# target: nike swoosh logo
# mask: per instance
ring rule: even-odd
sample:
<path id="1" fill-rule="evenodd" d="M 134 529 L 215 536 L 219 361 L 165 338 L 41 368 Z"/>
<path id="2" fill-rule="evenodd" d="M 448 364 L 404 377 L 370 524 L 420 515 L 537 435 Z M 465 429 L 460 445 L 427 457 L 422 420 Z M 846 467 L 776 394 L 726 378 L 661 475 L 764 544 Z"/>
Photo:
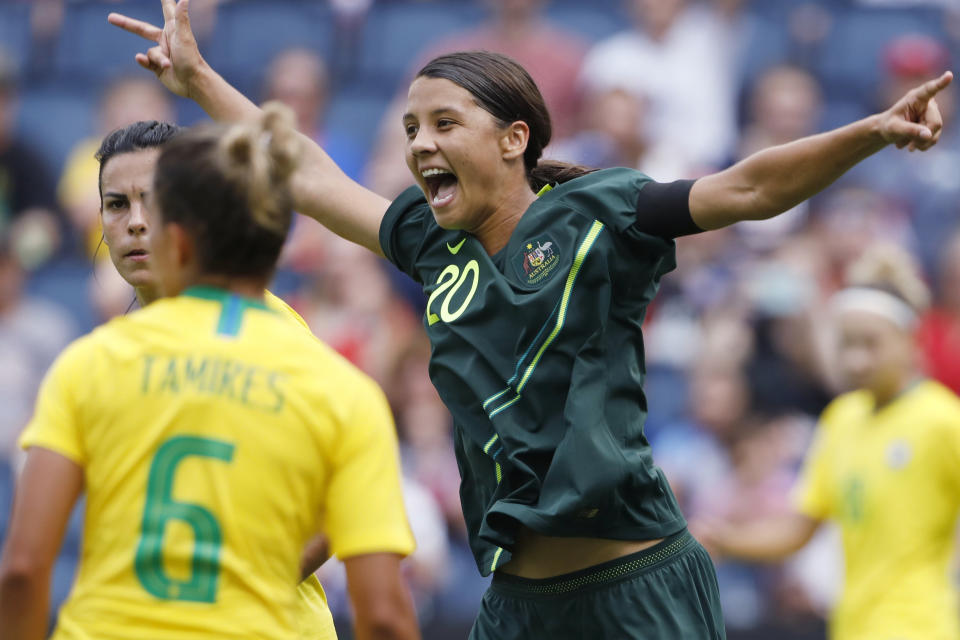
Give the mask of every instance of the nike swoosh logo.
<path id="1" fill-rule="evenodd" d="M 454 246 L 451 246 L 449 242 L 447 243 L 447 247 L 451 254 L 456 255 L 459 251 L 465 242 L 467 238 L 463 238 L 461 241 Z"/>

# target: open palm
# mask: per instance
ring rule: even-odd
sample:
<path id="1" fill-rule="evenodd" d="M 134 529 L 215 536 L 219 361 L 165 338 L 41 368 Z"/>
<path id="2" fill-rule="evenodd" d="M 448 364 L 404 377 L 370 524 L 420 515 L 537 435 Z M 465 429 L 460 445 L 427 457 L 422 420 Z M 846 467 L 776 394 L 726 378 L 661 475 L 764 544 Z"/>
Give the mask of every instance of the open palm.
<path id="1" fill-rule="evenodd" d="M 200 53 L 190 25 L 188 10 L 188 0 L 161 0 L 164 20 L 163 28 L 117 13 L 111 13 L 108 17 L 109 23 L 157 44 L 144 53 L 138 53 L 135 59 L 143 67 L 155 73 L 160 81 L 172 92 L 180 96 L 189 97 L 190 82 L 193 77 L 205 63 Z"/>

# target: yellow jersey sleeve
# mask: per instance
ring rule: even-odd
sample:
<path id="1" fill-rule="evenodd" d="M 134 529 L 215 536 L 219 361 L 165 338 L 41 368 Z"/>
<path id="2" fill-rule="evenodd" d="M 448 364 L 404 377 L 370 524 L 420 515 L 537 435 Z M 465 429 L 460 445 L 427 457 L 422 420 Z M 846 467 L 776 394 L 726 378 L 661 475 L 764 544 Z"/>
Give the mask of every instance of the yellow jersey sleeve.
<path id="1" fill-rule="evenodd" d="M 938 444 L 935 450 L 939 457 L 939 465 L 945 478 L 946 485 L 950 487 L 955 495 L 960 496 L 960 402 L 950 389 L 937 385 L 930 395 L 939 402 L 928 404 L 929 421 L 936 424 L 936 440 Z"/>
<path id="2" fill-rule="evenodd" d="M 324 529 L 330 539 L 332 553 L 341 559 L 366 553 L 389 552 L 407 555 L 414 550 L 414 541 L 406 516 L 402 492 L 397 438 L 391 413 L 383 392 L 370 379 L 363 379 L 364 385 L 355 398 L 349 420 L 343 426 L 331 459 L 331 476 L 328 486 Z"/>
<path id="3" fill-rule="evenodd" d="M 308 332 L 310 332 L 309 324 L 291 307 L 282 299 L 266 289 L 264 295 L 264 300 L 267 307 L 304 328 Z"/>
<path id="4" fill-rule="evenodd" d="M 34 415 L 20 437 L 19 444 L 23 449 L 38 446 L 55 451 L 80 465 L 84 464 L 86 460 L 81 434 L 81 420 L 78 414 L 78 404 L 91 354 L 89 340 L 82 339 L 71 345 L 59 356 L 45 376 L 38 395 Z"/>
<path id="5" fill-rule="evenodd" d="M 799 512 L 816 520 L 827 520 L 834 512 L 834 498 L 833 485 L 829 472 L 830 467 L 829 458 L 831 454 L 829 443 L 831 432 L 828 407 L 821 417 L 814 440 L 806 456 L 798 482 L 793 491 L 793 503 Z"/>
<path id="6" fill-rule="evenodd" d="M 329 609 L 324 591 L 316 575 L 311 575 L 299 584 L 297 590 L 296 621 L 299 640 L 337 640 L 337 636 L 332 615 Z"/>

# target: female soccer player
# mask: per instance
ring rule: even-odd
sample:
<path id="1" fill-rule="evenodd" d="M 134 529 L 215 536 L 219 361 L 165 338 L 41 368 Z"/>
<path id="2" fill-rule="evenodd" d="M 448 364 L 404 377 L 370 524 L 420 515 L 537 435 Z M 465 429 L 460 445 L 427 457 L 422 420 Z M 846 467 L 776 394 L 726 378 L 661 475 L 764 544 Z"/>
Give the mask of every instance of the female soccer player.
<path id="1" fill-rule="evenodd" d="M 288 181 L 299 157 L 290 113 L 271 106 L 256 124 L 186 133 L 165 144 L 158 160 L 151 195 L 162 213 L 149 247 L 159 290 L 164 296 L 137 313 L 116 319 L 73 344 L 59 359 L 43 383 L 35 415 L 21 439 L 28 452 L 0 565 L 0 623 L 5 639 L 45 638 L 50 571 L 72 506 L 82 489 L 87 493 L 83 554 L 76 583 L 60 614 L 55 638 L 295 637 L 295 599 L 303 545 L 320 529 L 328 535 L 332 551 L 345 560 L 358 637 L 418 638 L 412 605 L 399 573 L 399 559 L 412 550 L 413 540 L 403 517 L 395 434 L 385 399 L 374 383 L 319 342 L 265 306 L 263 294 L 291 221 Z"/>
<path id="2" fill-rule="evenodd" d="M 663 474 L 653 463 L 643 430 L 646 408 L 641 322 L 661 276 L 674 267 L 674 237 L 782 212 L 824 188 L 861 159 L 891 143 L 925 150 L 937 141 L 942 123 L 933 96 L 951 81 L 949 73 L 913 91 L 886 112 L 833 131 L 759 153 L 721 173 L 696 180 L 659 185 L 636 170 L 593 171 L 539 160 L 552 129 L 541 95 L 525 69 L 503 56 L 480 51 L 445 55 L 428 63 L 410 85 L 403 123 L 408 138 L 406 160 L 418 184 L 391 203 L 348 179 L 316 144 L 294 179 L 295 207 L 346 238 L 387 257 L 423 285 L 428 298 L 424 322 L 433 347 L 430 376 L 454 418 L 462 500 L 474 556 L 482 574 L 496 573 L 471 634 L 473 638 L 722 638 L 724 634 L 713 567 L 705 551 L 690 536 Z M 164 29 L 112 13 L 110 22 L 157 43 L 136 60 L 176 93 L 194 99 L 217 121 L 255 118 L 256 108 L 203 61 L 190 28 L 187 0 L 163 0 Z"/>
<path id="3" fill-rule="evenodd" d="M 143 307 L 157 299 L 160 295 L 156 272 L 153 268 L 150 240 L 154 225 L 148 207 L 155 166 L 162 145 L 182 131 L 174 124 L 154 121 L 140 121 L 112 132 L 104 138 L 95 156 L 100 164 L 99 185 L 103 239 L 108 248 L 111 260 L 122 277 L 134 288 L 139 305 Z M 297 624 L 300 639 L 327 640 L 336 638 L 336 632 L 322 587 L 313 572 L 326 558 L 325 539 L 322 535 L 308 545 L 302 561 L 306 577 L 299 587 Z M 281 299 L 266 290 L 264 296 L 266 305 L 305 329 L 309 330 L 304 320 Z M 391 543 L 389 539 L 384 541 L 389 550 Z"/>
<path id="4" fill-rule="evenodd" d="M 796 511 L 790 516 L 751 523 L 705 523 L 699 533 L 720 554 L 755 561 L 777 561 L 802 548 L 825 520 L 835 520 L 841 528 L 845 558 L 845 583 L 842 596 L 831 617 L 830 637 L 839 640 L 870 638 L 917 638 L 960 640 L 960 620 L 957 615 L 957 591 L 951 574 L 955 527 L 960 509 L 960 401 L 947 387 L 921 377 L 914 328 L 930 295 L 902 254 L 888 251 L 869 252 L 853 267 L 850 287 L 836 295 L 832 305 L 838 332 L 838 365 L 853 391 L 836 398 L 822 414 L 815 443 L 809 453 L 796 493 Z"/>

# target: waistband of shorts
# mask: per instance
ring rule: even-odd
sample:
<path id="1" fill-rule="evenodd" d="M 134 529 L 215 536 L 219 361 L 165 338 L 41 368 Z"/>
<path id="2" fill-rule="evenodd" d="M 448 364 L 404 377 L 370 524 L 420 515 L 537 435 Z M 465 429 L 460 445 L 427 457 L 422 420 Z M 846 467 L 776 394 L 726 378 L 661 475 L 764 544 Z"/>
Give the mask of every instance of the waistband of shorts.
<path id="1" fill-rule="evenodd" d="M 505 595 L 529 597 L 563 595 L 589 588 L 617 582 L 642 574 L 678 556 L 697 542 L 685 528 L 653 546 L 635 553 L 577 571 L 548 578 L 538 579 L 525 578 L 512 575 L 499 571 L 495 572 L 491 584 L 491 590 Z"/>

